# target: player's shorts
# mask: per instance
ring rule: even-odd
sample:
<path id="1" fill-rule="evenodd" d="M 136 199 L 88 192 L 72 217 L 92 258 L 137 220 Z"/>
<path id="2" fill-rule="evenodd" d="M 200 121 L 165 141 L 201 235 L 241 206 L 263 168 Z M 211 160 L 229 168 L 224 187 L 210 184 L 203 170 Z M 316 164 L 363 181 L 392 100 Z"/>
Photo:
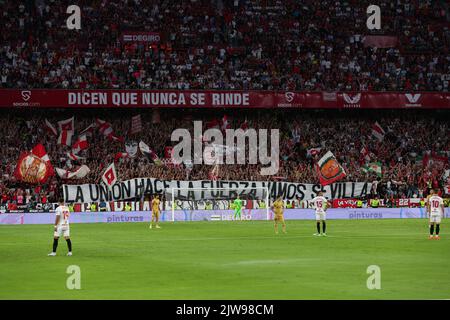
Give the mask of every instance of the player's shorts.
<path id="1" fill-rule="evenodd" d="M 280 222 L 284 222 L 284 215 L 282 213 L 280 214 L 275 213 L 274 220 L 275 221 Z"/>
<path id="2" fill-rule="evenodd" d="M 160 211 L 158 210 L 153 210 L 152 212 L 152 216 L 157 217 L 159 218 L 160 214 Z"/>
<path id="3" fill-rule="evenodd" d="M 315 216 L 316 221 L 320 221 L 321 220 L 325 221 L 326 219 L 326 212 L 321 213 L 317 213 L 316 211 Z"/>
<path id="4" fill-rule="evenodd" d="M 441 223 L 441 215 L 431 215 L 429 219 L 430 222 L 433 223 L 439 223 L 437 224 Z"/>
<path id="5" fill-rule="evenodd" d="M 58 226 L 56 231 L 54 233 L 54 237 L 62 237 L 60 236 L 66 237 L 70 237 L 70 227 L 68 226 Z"/>

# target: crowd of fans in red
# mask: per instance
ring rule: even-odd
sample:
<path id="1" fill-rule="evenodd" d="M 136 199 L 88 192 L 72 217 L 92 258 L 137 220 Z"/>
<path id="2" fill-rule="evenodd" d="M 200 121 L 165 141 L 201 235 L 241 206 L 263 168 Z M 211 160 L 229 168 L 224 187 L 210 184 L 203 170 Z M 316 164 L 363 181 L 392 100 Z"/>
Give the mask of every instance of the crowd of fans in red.
<path id="1" fill-rule="evenodd" d="M 151 177 L 161 179 L 194 180 L 220 179 L 225 180 L 270 180 L 309 183 L 319 183 L 313 164 L 328 150 L 333 152 L 347 173 L 344 181 L 377 181 L 377 190 L 372 190 L 373 194 L 401 197 L 421 197 L 427 194 L 429 188 L 439 188 L 442 192 L 449 183 L 450 132 L 447 119 L 449 115 L 447 111 L 436 111 L 432 114 L 419 111 L 406 113 L 399 111 L 359 111 L 357 115 L 347 111 L 311 111 L 225 110 L 221 111 L 187 110 L 141 111 L 142 131 L 132 135 L 128 134 L 131 124 L 131 114 L 126 110 L 78 110 L 75 116 L 75 128 L 77 134 L 100 118 L 111 123 L 116 135 L 124 137 L 125 141 L 143 141 L 163 160 L 167 153 L 166 148 L 175 145 L 171 140 L 172 130 L 185 127 L 192 132 L 194 120 L 202 120 L 204 130 L 214 121 L 220 125 L 222 117 L 226 115 L 231 128 L 239 128 L 244 125 L 256 129 L 280 129 L 280 170 L 276 175 L 266 176 L 260 174 L 261 165 L 173 165 L 167 160 L 158 165 L 140 153 L 133 158 L 122 158 L 116 161 L 119 179 L 124 180 L 139 177 Z M 2 202 L 11 199 L 33 199 L 39 201 L 54 201 L 64 183 L 100 183 L 101 175 L 105 168 L 114 161 L 114 156 L 119 152 L 125 152 L 124 142 L 109 140 L 96 130 L 89 139 L 89 148 L 79 154 L 87 159 L 75 161 L 66 156 L 71 147 L 57 144 L 57 137 L 50 135 L 44 128 L 44 119 L 54 122 L 73 116 L 67 111 L 36 111 L 31 118 L 25 113 L 11 110 L 1 113 L 0 142 L 3 147 L 0 168 L 0 193 Z M 30 150 L 36 143 L 43 143 L 55 168 L 74 169 L 85 163 L 92 171 L 83 179 L 64 180 L 57 175 L 41 186 L 31 186 L 16 180 L 13 173 L 21 151 Z M 382 165 L 382 177 L 361 170 L 366 163 L 379 161 Z M 375 119 L 386 131 L 383 141 L 377 140 L 370 132 Z M 424 166 L 423 155 L 427 153 L 440 154 L 441 161 L 429 161 Z M 321 148 L 318 154 L 311 154 L 312 148 Z M 360 153 L 365 146 L 368 153 Z"/>
<path id="2" fill-rule="evenodd" d="M 36 0 L 22 3 L 3 1 L 0 25 L 0 87 L 39 88 L 123 88 L 161 89 L 165 88 L 194 89 L 331 90 L 379 91 L 396 90 L 448 91 L 450 76 L 450 24 L 449 3 L 444 0 L 416 0 L 376 1 L 381 8 L 382 24 L 381 30 L 369 31 L 366 26 L 367 8 L 373 2 L 357 0 L 340 1 L 294 0 L 261 1 L 253 0 L 194 0 L 177 2 L 158 0 L 108 1 L 78 1 L 82 18 L 81 30 L 67 30 L 66 25 L 68 2 L 59 0 L 51 1 Z M 153 44 L 121 42 L 121 34 L 130 31 L 159 33 L 161 41 Z M 375 48 L 366 44 L 363 38 L 367 35 L 397 36 L 398 44 L 389 48 Z"/>

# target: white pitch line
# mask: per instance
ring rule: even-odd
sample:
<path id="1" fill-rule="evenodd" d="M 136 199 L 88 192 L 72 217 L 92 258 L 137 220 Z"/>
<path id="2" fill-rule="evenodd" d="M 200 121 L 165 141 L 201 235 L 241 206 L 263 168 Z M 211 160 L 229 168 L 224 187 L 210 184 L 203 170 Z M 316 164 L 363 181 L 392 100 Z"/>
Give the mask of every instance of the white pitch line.
<path id="1" fill-rule="evenodd" d="M 411 233 L 409 234 L 404 234 L 372 235 L 370 236 L 366 235 L 344 236 L 327 235 L 326 237 L 319 237 L 311 235 L 305 235 L 289 236 L 280 234 L 280 235 L 267 236 L 255 237 L 215 237 L 193 238 L 160 239 L 142 239 L 126 240 L 122 240 L 118 243 L 148 242 L 159 242 L 182 241 L 205 241 L 226 240 L 230 241 L 235 240 L 250 240 L 273 239 L 287 239 L 310 238 L 340 238 L 344 239 L 365 238 L 377 238 L 381 239 L 386 236 L 391 237 L 397 237 L 422 236 L 421 238 L 414 238 L 414 240 L 425 240 L 429 241 L 427 236 L 423 237 L 422 233 Z M 0 246 L 3 245 L 16 245 L 33 244 L 36 242 L 22 242 L 0 242 Z M 98 240 L 80 241 L 76 240 L 76 243 L 103 243 L 110 240 L 107 239 L 103 241 Z M 442 238 L 438 241 L 449 240 L 450 238 Z"/>

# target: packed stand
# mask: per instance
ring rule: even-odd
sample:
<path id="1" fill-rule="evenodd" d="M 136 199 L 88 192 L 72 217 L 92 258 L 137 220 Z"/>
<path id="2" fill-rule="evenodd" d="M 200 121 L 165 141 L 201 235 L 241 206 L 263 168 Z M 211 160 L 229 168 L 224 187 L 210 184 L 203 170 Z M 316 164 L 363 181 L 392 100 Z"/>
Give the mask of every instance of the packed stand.
<path id="1" fill-rule="evenodd" d="M 20 3 L 0 0 L 2 11 L 0 22 L 0 88 L 35 88 L 206 89 L 280 90 L 379 91 L 448 91 L 450 76 L 450 13 L 448 1 L 442 0 L 430 1 L 402 0 L 377 2 L 381 9 L 382 30 L 368 30 L 366 26 L 367 15 L 366 10 L 372 1 L 351 1 L 283 0 L 274 1 L 238 0 L 194 0 L 178 2 L 157 0 L 111 1 L 79 1 L 82 19 L 81 30 L 69 30 L 65 27 L 69 2 L 57 0 L 50 2 L 39 0 Z M 121 42 L 122 32 L 159 32 L 160 41 L 152 44 Z M 364 41 L 367 36 L 395 36 L 398 43 L 387 48 L 376 48 Z"/>

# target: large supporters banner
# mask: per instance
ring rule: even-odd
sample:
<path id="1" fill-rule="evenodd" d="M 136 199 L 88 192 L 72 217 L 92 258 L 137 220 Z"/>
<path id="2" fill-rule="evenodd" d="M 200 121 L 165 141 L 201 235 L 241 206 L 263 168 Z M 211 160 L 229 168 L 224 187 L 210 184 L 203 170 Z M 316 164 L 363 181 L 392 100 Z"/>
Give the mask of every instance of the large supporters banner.
<path id="1" fill-rule="evenodd" d="M 318 184 L 309 184 L 286 182 L 244 181 L 221 181 L 199 180 L 194 181 L 162 180 L 151 178 L 137 178 L 116 183 L 110 189 L 104 185 L 89 184 L 77 185 L 63 185 L 64 201 L 82 203 L 104 201 L 117 201 L 140 198 L 144 195 L 157 194 L 165 195 L 167 200 L 172 200 L 172 192 L 176 200 L 234 199 L 239 194 L 242 198 L 265 199 L 268 190 L 270 199 L 281 196 L 286 200 L 309 200 L 315 197 L 319 191 L 323 190 L 324 194 L 327 198 L 348 198 L 363 197 L 370 191 L 371 183 L 363 182 L 346 182 L 330 184 L 324 187 Z M 225 190 L 208 190 L 208 188 L 220 188 Z"/>
<path id="2" fill-rule="evenodd" d="M 336 108 L 374 109 L 381 108 L 422 108 L 426 109 L 441 108 L 450 108 L 450 93 L 439 92 L 435 93 L 427 92 L 404 93 L 396 92 L 349 92 L 345 93 L 325 92 L 292 92 L 258 91 L 203 91 L 149 90 L 61 90 L 57 89 L 51 90 L 40 89 L 30 90 L 0 89 L 0 107 L 81 108 L 106 107 L 110 108 L 119 107 L 147 108 L 158 107 L 217 108 L 325 108 L 331 109 Z"/>

